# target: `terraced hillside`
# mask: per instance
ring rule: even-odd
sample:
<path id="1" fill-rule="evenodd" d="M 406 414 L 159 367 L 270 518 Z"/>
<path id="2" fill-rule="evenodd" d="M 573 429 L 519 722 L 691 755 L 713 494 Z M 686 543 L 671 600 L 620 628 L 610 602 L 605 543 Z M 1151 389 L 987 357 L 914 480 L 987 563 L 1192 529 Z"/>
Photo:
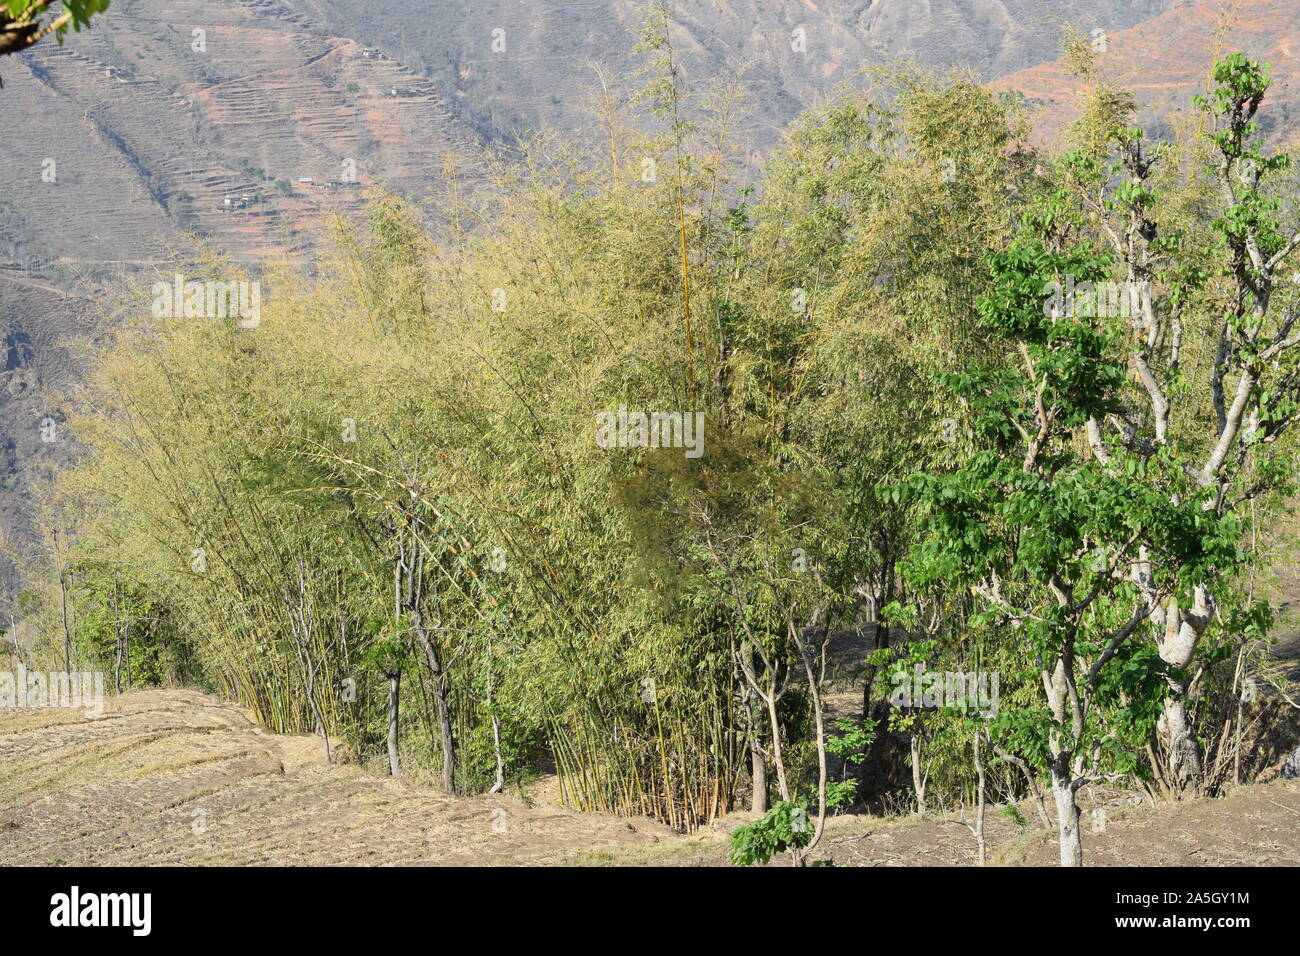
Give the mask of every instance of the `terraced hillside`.
<path id="1" fill-rule="evenodd" d="M 37 278 L 0 268 L 0 287 L 10 308 L 0 311 L 0 322 L 4 359 L 0 372 L 0 404 L 10 428 L 0 449 L 0 536 L 0 544 L 20 543 L 31 538 L 28 482 L 39 479 L 53 465 L 66 461 L 72 446 L 56 424 L 52 430 L 48 426 L 54 414 L 49 386 L 67 381 L 74 373 L 77 365 L 72 351 L 83 334 L 86 302 Z"/>
<path id="2" fill-rule="evenodd" d="M 378 10 L 335 0 L 118 0 L 107 15 L 60 47 L 46 42 L 5 64 L 0 173 L 0 247 L 16 265 L 51 274 L 53 264 L 149 263 L 166 254 L 180 231 L 194 231 L 241 260 L 284 254 L 307 258 L 322 212 L 355 206 L 361 187 L 374 180 L 417 195 L 431 190 L 446 155 L 470 152 L 483 140 L 542 124 L 572 131 L 589 124 L 588 99 L 598 86 L 592 64 L 603 64 L 613 84 L 628 88 L 640 6 L 637 0 L 488 2 L 399 0 Z M 1119 30 L 1168 9 L 1174 0 L 1062 0 L 1045 16 L 1033 0 L 880 0 L 827 4 L 781 0 L 685 0 L 677 5 L 676 38 L 693 88 L 736 77 L 751 93 L 736 153 L 772 145 L 788 118 L 865 65 L 908 54 L 930 64 L 966 63 L 989 76 L 1053 57 L 1060 25 L 1068 19 Z M 354 175 L 359 186 L 327 187 Z"/>
<path id="3" fill-rule="evenodd" d="M 718 79 L 738 78 L 749 95 L 737 151 L 772 146 L 790 117 L 838 85 L 853 80 L 862 66 L 908 56 L 931 66 L 964 65 L 989 78 L 1056 57 L 1060 26 L 1073 21 L 1087 28 L 1125 29 L 1173 7 L 1177 0 L 863 0 L 676 0 L 674 45 L 683 60 L 687 80 L 699 92 Z M 426 72 L 452 97 L 464 116 L 488 136 L 515 127 L 544 126 L 575 131 L 586 126 L 587 100 L 599 88 L 592 66 L 600 63 L 613 83 L 628 84 L 638 61 L 630 54 L 638 38 L 640 0 L 427 0 L 392 0 L 381 13 L 349 0 L 294 0 L 341 32 L 379 45 Z"/>
<path id="4" fill-rule="evenodd" d="M 1203 91 L 1215 56 L 1240 50 L 1271 65 L 1273 81 L 1260 127 L 1277 141 L 1295 144 L 1300 113 L 1300 6 L 1290 0 L 1190 0 L 1163 14 L 1125 30 L 1107 32 L 1101 57 L 1102 75 L 1110 82 L 1132 91 L 1143 108 L 1138 120 L 1153 131 L 1165 131 L 1178 115 L 1188 110 L 1192 95 Z M 1082 81 L 1070 75 L 1059 60 L 1014 72 L 994 84 L 1022 91 L 1033 105 L 1037 137 L 1049 142 L 1077 114 Z"/>
<path id="5" fill-rule="evenodd" d="M 7 79 L 4 101 L 13 153 L 0 176 L 0 194 L 8 197 L 13 233 L 46 262 L 94 265 L 110 261 L 145 262 L 159 258 L 182 231 L 197 232 L 237 259 L 253 261 L 284 254 L 307 255 L 324 211 L 357 205 L 363 185 L 377 178 L 406 192 L 431 186 L 429 173 L 448 152 L 468 152 L 476 140 L 421 80 L 388 58 L 368 57 L 355 41 L 303 30 L 302 18 L 279 4 L 137 1 L 113 6 L 114 16 L 60 47 L 43 43 L 24 54 Z M 41 179 L 45 161 L 54 160 L 55 182 Z M 394 88 L 415 90 L 415 95 L 393 96 Z"/>

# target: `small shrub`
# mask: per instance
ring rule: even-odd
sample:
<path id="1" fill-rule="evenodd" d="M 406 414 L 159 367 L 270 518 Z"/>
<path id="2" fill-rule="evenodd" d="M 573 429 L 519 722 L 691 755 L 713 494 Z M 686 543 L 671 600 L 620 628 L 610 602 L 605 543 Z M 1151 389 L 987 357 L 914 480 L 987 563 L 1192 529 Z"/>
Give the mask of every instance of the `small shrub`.
<path id="1" fill-rule="evenodd" d="M 790 849 L 806 846 L 810 841 L 813 831 L 805 805 L 780 800 L 764 816 L 749 825 L 740 827 L 733 832 L 730 862 L 737 866 L 764 865 L 777 853 Z"/>

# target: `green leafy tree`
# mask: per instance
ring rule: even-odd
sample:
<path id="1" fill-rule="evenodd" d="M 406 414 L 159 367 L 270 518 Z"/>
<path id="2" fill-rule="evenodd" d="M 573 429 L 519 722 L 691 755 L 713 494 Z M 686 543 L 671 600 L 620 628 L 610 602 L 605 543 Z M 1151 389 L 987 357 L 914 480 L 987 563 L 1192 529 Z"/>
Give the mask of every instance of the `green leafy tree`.
<path id="1" fill-rule="evenodd" d="M 1286 480 L 1267 448 L 1289 423 L 1295 406 L 1290 358 L 1296 312 L 1271 310 L 1276 271 L 1300 240 L 1281 237 L 1274 202 L 1260 192 L 1265 176 L 1286 166 L 1285 157 L 1265 158 L 1251 136 L 1267 73 L 1237 55 L 1216 64 L 1214 94 L 1201 105 L 1212 114 L 1225 207 L 1213 222 L 1222 239 L 1204 258 L 1161 229 L 1159 195 L 1147 181 L 1161 151 L 1148 156 L 1139 131 L 1115 125 L 1108 140 L 1118 156 L 1110 177 L 1080 149 L 1062 158 L 1065 181 L 1088 179 L 1099 199 L 1077 204 L 1067 184 L 1036 197 L 1015 242 L 988 258 L 993 289 L 978 302 L 978 325 L 1003 352 L 1002 361 L 976 362 L 941 379 L 969 411 L 973 440 L 956 469 L 919 475 L 910 488 L 925 505 L 924 538 L 911 555 L 908 574 L 919 587 L 945 581 L 971 589 L 982 607 L 973 623 L 1009 629 L 1042 687 L 1044 711 L 1017 716 L 1018 732 L 1036 740 L 1031 750 L 1049 774 L 1057 809 L 1062 865 L 1080 865 L 1082 858 L 1076 791 L 1098 775 L 1135 769 L 1115 728 L 1156 726 L 1167 747 L 1174 779 L 1186 788 L 1200 785 L 1202 753 L 1185 704 L 1201 642 L 1232 593 L 1230 583 L 1249 559 L 1242 543 L 1247 519 L 1239 505 Z M 1200 393 L 1186 386 L 1185 324 L 1197 309 L 1213 313 L 1215 358 L 1200 368 L 1209 385 Z M 1168 689 L 1157 715 L 1151 691 L 1160 680 Z M 1090 222 L 1112 247 L 1104 253 L 1094 244 Z M 1223 285 L 1201 292 L 1208 269 Z M 1114 279 L 1122 297 L 1107 304 Z"/>

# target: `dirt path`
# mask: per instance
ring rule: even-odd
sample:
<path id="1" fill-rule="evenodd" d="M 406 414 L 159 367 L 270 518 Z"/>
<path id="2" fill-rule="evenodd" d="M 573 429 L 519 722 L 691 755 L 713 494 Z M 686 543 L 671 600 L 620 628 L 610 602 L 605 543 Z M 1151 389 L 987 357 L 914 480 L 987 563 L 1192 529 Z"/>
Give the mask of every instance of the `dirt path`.
<path id="1" fill-rule="evenodd" d="M 555 805 L 543 784 L 531 789 L 527 802 L 514 795 L 452 799 L 417 781 L 371 776 L 354 765 L 324 765 L 316 737 L 275 735 L 260 729 L 243 709 L 194 690 L 137 691 L 109 700 L 101 720 L 87 720 L 76 710 L 0 710 L 0 865 L 194 865 L 481 864 L 726 865 L 729 831 L 750 817 L 737 813 L 711 831 L 683 837 L 650 820 L 583 814 Z M 1089 815 L 1084 857 L 1091 865 L 1300 865 L 1300 780 L 1277 780 L 1236 789 L 1223 799 L 1152 808 L 1112 793 L 1105 806 L 1104 828 Z M 850 865 L 973 865 L 975 845 L 968 831 L 954 819 L 841 817 L 833 819 L 818 857 Z M 1025 826 L 991 810 L 987 822 L 991 862 L 1007 865 L 1054 865 L 1055 842 L 1024 805 Z"/>

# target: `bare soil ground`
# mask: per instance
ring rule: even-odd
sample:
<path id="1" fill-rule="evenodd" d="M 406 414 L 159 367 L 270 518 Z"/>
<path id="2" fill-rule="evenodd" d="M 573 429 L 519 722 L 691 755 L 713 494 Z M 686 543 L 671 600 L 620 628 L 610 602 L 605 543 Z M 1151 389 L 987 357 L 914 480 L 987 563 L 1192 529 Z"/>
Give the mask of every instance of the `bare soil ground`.
<path id="1" fill-rule="evenodd" d="M 109 699 L 102 719 L 90 720 L 74 709 L 0 710 L 0 864 L 53 865 L 258 865 L 530 864 L 578 847 L 629 846 L 674 838 L 671 831 L 654 821 L 591 815 L 510 795 L 451 798 L 414 779 L 374 777 L 351 765 L 325 764 L 318 737 L 275 735 L 260 728 L 243 708 L 191 690 L 150 690 Z"/>
<path id="2" fill-rule="evenodd" d="M 373 777 L 354 765 L 326 765 L 315 737 L 274 735 L 257 726 L 245 710 L 194 690 L 135 691 L 109 700 L 103 718 L 89 721 L 78 710 L 0 710 L 0 865 L 397 865 L 448 864 L 725 865 L 730 831 L 751 817 L 736 813 L 709 830 L 684 837 L 653 821 L 581 813 L 559 806 L 546 779 L 521 794 L 451 798 L 418 779 Z M 1103 831 L 1085 833 L 1085 859 L 1093 865 L 1300 865 L 1300 780 L 1279 780 L 1237 788 L 1222 799 L 1155 807 L 1133 804 L 1125 794 L 1094 794 L 1084 801 L 1106 805 Z M 956 818 L 883 818 L 848 816 L 833 819 L 817 857 L 849 865 L 973 865 L 974 840 Z M 991 810 L 987 823 L 991 864 L 1053 865 L 1056 851 L 1053 834 L 1041 828 L 1031 807 L 1023 806 L 1027 826 Z"/>
<path id="3" fill-rule="evenodd" d="M 1282 780 L 1239 787 L 1223 798 L 1157 806 L 1131 804 L 1105 807 L 1104 829 L 1094 833 L 1091 812 L 1085 810 L 1084 859 L 1089 866 L 1300 866 L 1300 780 Z M 928 818 L 844 816 L 833 818 L 813 858 L 848 866 L 975 866 L 975 840 L 954 814 Z M 738 814 L 713 831 L 645 847 L 614 850 L 594 850 L 566 856 L 562 862 L 583 865 L 725 865 L 728 847 L 726 832 L 743 821 Z M 1029 805 L 1019 807 L 1028 824 L 1022 827 L 990 807 L 987 818 L 988 866 L 1056 866 L 1059 858 L 1055 831 L 1042 828 Z M 778 859 L 771 865 L 788 865 L 788 859 Z"/>

